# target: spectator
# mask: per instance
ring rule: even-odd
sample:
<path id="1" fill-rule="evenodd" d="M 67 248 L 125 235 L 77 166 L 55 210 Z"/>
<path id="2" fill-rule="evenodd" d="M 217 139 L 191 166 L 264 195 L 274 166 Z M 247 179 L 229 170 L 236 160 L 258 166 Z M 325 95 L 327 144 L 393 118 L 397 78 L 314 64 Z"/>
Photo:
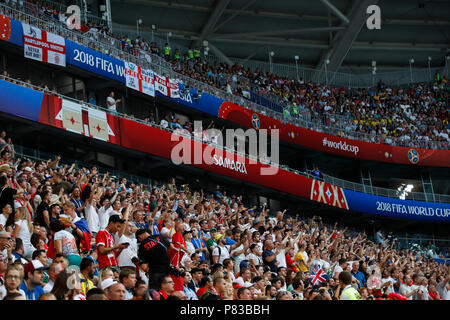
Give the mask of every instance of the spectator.
<path id="1" fill-rule="evenodd" d="M 161 281 L 160 288 L 159 292 L 161 296 L 161 300 L 167 300 L 170 295 L 174 292 L 174 282 L 170 276 L 164 276 Z"/>
<path id="2" fill-rule="evenodd" d="M 196 294 L 196 291 L 200 288 L 194 286 L 195 289 L 191 289 L 189 286 L 189 285 L 192 281 L 192 276 L 190 272 L 186 272 L 185 274 L 184 281 L 184 286 L 183 290 L 187 298 L 187 300 L 198 300 L 198 298 Z"/>
<path id="3" fill-rule="evenodd" d="M 88 291 L 86 296 L 86 300 L 108 300 L 108 297 L 105 291 L 99 288 L 93 288 Z"/>
<path id="4" fill-rule="evenodd" d="M 23 256 L 28 259 L 30 259 L 34 250 L 35 250 L 31 244 L 30 240 L 33 229 L 33 226 L 30 219 L 30 216 L 25 207 L 21 207 L 16 210 L 15 216 L 15 223 L 13 235 L 15 237 L 21 239 L 24 247 L 24 252 Z"/>
<path id="5" fill-rule="evenodd" d="M 315 166 L 315 169 L 311 171 L 312 176 L 313 174 L 314 179 L 318 180 L 322 180 L 323 179 L 323 175 L 321 171 L 319 170 L 318 166 Z"/>
<path id="6" fill-rule="evenodd" d="M 360 265 L 359 261 L 356 261 L 352 263 L 352 269 L 351 273 L 354 278 L 357 279 L 358 287 L 359 288 L 364 287 L 366 284 L 366 280 L 364 274 L 360 271 Z"/>
<path id="7" fill-rule="evenodd" d="M 361 297 L 359 293 L 356 289 L 351 286 L 352 280 L 352 276 L 349 272 L 345 271 L 344 271 L 339 274 L 339 288 L 342 290 L 338 290 L 337 293 L 341 292 L 340 296 L 340 300 L 361 300 Z"/>
<path id="8" fill-rule="evenodd" d="M 25 293 L 27 300 L 38 300 L 41 295 L 45 293 L 41 285 L 44 275 L 45 266 L 41 262 L 37 260 L 33 260 L 28 263 L 25 267 L 24 274 L 25 274 L 24 279 L 20 285 L 20 289 Z"/>
<path id="9" fill-rule="evenodd" d="M 136 273 L 134 270 L 128 269 L 123 269 L 120 273 L 119 280 L 125 287 L 126 290 L 125 295 L 125 300 L 132 300 L 134 296 L 133 291 L 135 287 L 137 279 L 136 278 Z"/>
<path id="10" fill-rule="evenodd" d="M 252 297 L 250 289 L 249 289 L 245 287 L 240 287 L 237 292 L 237 296 L 238 300 L 253 300 Z"/>
<path id="11" fill-rule="evenodd" d="M 87 296 L 87 294 L 90 290 L 94 288 L 94 284 L 92 280 L 94 276 L 94 264 L 93 260 L 85 257 L 81 260 L 80 267 L 80 272 L 79 276 L 80 280 L 81 292 L 84 296 Z"/>
<path id="12" fill-rule="evenodd" d="M 111 91 L 106 100 L 108 110 L 112 113 L 115 114 L 117 114 L 117 104 L 121 102 L 121 99 L 115 99 L 114 97 L 115 95 L 113 91 Z"/>
<path id="13" fill-rule="evenodd" d="M 120 218 L 118 215 L 113 215 L 109 218 L 109 222 L 107 226 L 104 230 L 99 231 L 96 237 L 96 242 L 99 267 L 100 270 L 110 266 L 118 266 L 117 256 L 120 255 L 121 251 L 127 247 L 127 244 L 123 243 L 116 245 L 114 239 L 113 235 L 118 232 L 125 220 Z"/>
<path id="14" fill-rule="evenodd" d="M 38 300 L 57 300 L 56 296 L 52 293 L 46 293 L 42 294 Z"/>
<path id="15" fill-rule="evenodd" d="M 7 267 L 6 272 L 4 272 L 4 284 L 0 286 L 0 300 L 3 300 L 8 294 L 15 293 L 20 293 L 26 300 L 26 295 L 24 291 L 20 287 L 23 280 L 23 272 L 21 268 L 17 265 L 14 264 Z M 5 259 L 4 255 L 0 255 L 0 265 L 2 264 L 6 266 Z"/>
<path id="16" fill-rule="evenodd" d="M 58 263 L 54 262 L 49 266 L 48 271 L 49 278 L 48 281 L 45 285 L 43 289 L 45 293 L 49 293 L 52 291 L 54 284 L 55 281 L 60 272 L 64 271 L 63 270 L 63 267 L 61 263 Z"/>
<path id="17" fill-rule="evenodd" d="M 112 281 L 114 282 L 110 285 L 106 286 L 106 289 L 104 289 L 106 293 L 109 300 L 125 300 L 126 294 L 126 290 L 124 285 L 120 283 Z"/>
<path id="18" fill-rule="evenodd" d="M 196 293 L 198 298 L 201 299 L 202 295 L 209 290 L 211 290 L 213 287 L 213 283 L 210 277 L 208 276 L 203 276 L 199 284 L 200 288 Z"/>
<path id="19" fill-rule="evenodd" d="M 151 289 L 158 290 L 161 283 L 162 279 L 168 275 L 170 263 L 170 259 L 167 253 L 167 248 L 161 241 L 160 235 L 154 235 L 150 236 L 150 234 L 147 230 L 141 229 L 136 232 L 136 237 L 140 243 L 139 245 L 138 254 L 141 259 L 148 264 L 149 282 L 149 286 Z"/>

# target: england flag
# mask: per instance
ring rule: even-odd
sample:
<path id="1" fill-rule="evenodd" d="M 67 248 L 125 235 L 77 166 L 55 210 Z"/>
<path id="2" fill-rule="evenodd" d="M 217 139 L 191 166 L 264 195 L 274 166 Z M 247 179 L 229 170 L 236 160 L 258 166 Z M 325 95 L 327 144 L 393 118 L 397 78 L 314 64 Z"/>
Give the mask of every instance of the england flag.
<path id="1" fill-rule="evenodd" d="M 24 56 L 27 58 L 43 62 L 66 67 L 65 44 L 65 39 L 60 36 L 23 23 L 22 22 L 24 38 Z"/>

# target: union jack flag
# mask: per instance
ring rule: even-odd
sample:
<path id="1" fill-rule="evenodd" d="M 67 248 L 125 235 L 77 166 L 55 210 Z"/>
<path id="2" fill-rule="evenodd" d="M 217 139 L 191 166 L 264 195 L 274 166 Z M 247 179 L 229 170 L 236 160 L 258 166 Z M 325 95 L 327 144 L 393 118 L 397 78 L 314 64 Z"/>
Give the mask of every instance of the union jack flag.
<path id="1" fill-rule="evenodd" d="M 323 282 L 327 282 L 329 279 L 329 275 L 322 269 L 320 265 L 316 264 L 313 269 L 312 272 L 311 277 L 310 275 L 309 279 L 313 286 L 314 285 L 318 285 L 322 283 Z"/>

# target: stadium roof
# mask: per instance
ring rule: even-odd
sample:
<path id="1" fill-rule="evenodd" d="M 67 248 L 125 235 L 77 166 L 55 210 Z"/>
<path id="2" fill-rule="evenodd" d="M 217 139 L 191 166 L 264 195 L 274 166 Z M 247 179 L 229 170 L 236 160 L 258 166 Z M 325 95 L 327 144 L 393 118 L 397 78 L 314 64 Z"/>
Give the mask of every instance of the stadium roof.
<path id="1" fill-rule="evenodd" d="M 170 31 L 172 47 L 177 48 L 174 44 L 202 46 L 203 40 L 207 40 L 210 52 L 224 60 L 236 58 L 269 62 L 269 52 L 274 51 L 273 62 L 291 64 L 295 63 L 294 56 L 298 55 L 302 66 L 321 68 L 327 59 L 331 60 L 327 68 L 332 71 L 370 72 L 372 60 L 376 60 L 378 70 L 408 69 L 410 58 L 414 59 L 414 68 L 428 68 L 428 57 L 431 57 L 431 67 L 440 67 L 445 65 L 445 57 L 450 51 L 450 0 L 318 0 L 314 1 L 266 0 L 111 0 L 112 16 L 115 32 L 118 28 L 127 32 L 131 36 L 136 35 L 136 20 L 142 19 L 140 29 L 146 39 L 151 38 L 152 24 L 157 27 L 155 35 L 165 39 Z M 366 12 L 368 5 L 377 4 L 381 10 L 381 30 L 369 30 L 366 26 L 366 20 L 369 16 Z"/>

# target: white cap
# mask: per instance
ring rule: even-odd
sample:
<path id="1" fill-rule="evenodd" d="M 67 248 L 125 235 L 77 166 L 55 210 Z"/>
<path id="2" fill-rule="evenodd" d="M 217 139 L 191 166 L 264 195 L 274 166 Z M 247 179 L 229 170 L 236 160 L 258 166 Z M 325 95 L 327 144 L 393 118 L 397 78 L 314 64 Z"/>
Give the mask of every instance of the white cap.
<path id="1" fill-rule="evenodd" d="M 170 230 L 168 228 L 164 227 L 163 227 L 160 233 L 162 234 L 160 235 L 166 235 L 167 233 L 167 236 L 170 232 Z"/>
<path id="2" fill-rule="evenodd" d="M 108 279 L 103 280 L 101 284 L 101 289 L 104 290 L 105 290 L 111 286 L 119 282 L 115 281 L 111 278 L 106 278 Z"/>
<path id="3" fill-rule="evenodd" d="M 238 284 L 243 287 L 247 288 L 252 286 L 253 284 L 249 282 L 244 282 L 243 278 L 241 277 L 236 278 L 233 282 L 233 283 Z"/>

